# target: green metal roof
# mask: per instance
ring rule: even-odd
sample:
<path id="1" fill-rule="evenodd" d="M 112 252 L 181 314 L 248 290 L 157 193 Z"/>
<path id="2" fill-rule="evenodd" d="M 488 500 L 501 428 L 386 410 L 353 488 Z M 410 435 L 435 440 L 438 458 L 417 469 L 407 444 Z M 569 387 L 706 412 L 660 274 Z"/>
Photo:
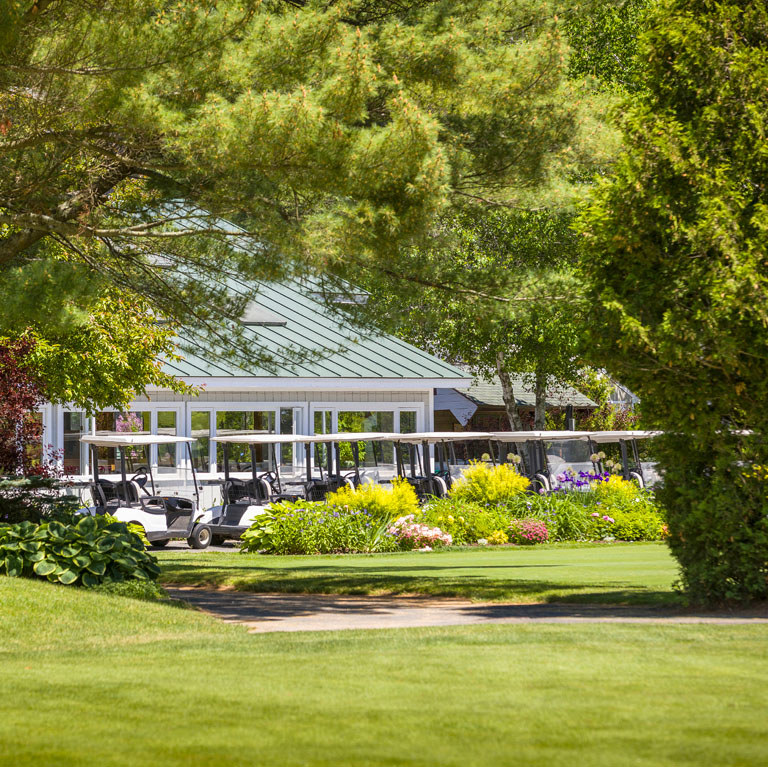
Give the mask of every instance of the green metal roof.
<path id="1" fill-rule="evenodd" d="M 496 377 L 492 382 L 476 381 L 467 389 L 457 389 L 462 393 L 479 405 L 499 406 L 504 408 L 504 403 L 500 381 Z M 596 403 L 572 387 L 563 385 L 549 387 L 547 394 L 547 407 L 563 407 L 570 404 L 576 407 L 596 407 Z M 535 395 L 532 385 L 521 376 L 511 376 L 511 383 L 518 406 L 535 406 Z"/>
<path id="2" fill-rule="evenodd" d="M 268 317 L 268 322 L 257 324 L 244 323 L 244 332 L 253 344 L 264 349 L 276 359 L 277 365 L 270 370 L 257 366 L 242 366 L 233 362 L 223 362 L 215 355 L 206 354 L 205 344 L 187 331 L 180 332 L 180 345 L 194 348 L 180 350 L 183 361 L 164 361 L 165 370 L 176 376 L 188 378 L 213 377 L 268 377 L 361 379 L 370 378 L 393 379 L 468 379 L 466 372 L 391 335 L 370 333 L 352 326 L 313 297 L 311 282 L 302 283 L 292 280 L 279 283 L 264 283 L 254 286 L 236 279 L 228 279 L 228 284 L 232 290 L 252 299 L 251 314 L 257 318 Z M 286 354 L 286 350 L 301 354 L 322 352 L 320 356 L 306 361 L 293 362 Z"/>

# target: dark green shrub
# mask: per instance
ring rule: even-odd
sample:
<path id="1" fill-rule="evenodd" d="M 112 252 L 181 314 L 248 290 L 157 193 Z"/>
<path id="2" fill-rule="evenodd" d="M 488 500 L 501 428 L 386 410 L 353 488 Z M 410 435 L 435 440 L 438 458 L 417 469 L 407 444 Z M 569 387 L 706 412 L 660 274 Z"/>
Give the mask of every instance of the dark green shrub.
<path id="1" fill-rule="evenodd" d="M 68 525 L 54 521 L 37 524 L 27 521 L 14 525 L 0 525 L 0 572 L 12 577 L 39 577 L 66 585 L 94 586 L 105 581 L 118 582 L 131 579 L 156 580 L 160 572 L 155 558 L 146 551 L 140 539 L 128 530 L 125 524 L 103 517 L 84 516 L 77 523 Z"/>
<path id="2" fill-rule="evenodd" d="M 59 494 L 60 481 L 49 478 L 33 476 L 21 478 L 0 478 L 0 524 L 14 524 L 25 521 L 38 522 L 45 520 L 53 520 L 68 523 L 74 519 L 80 501 L 74 496 L 63 496 Z"/>
<path id="3" fill-rule="evenodd" d="M 768 228 L 765 221 L 768 198 L 768 69 L 765 64 L 768 35 L 768 7 L 765 2 L 667 0 L 653 4 L 646 30 L 639 42 L 638 93 L 620 108 L 624 150 L 612 169 L 611 180 L 594 186 L 592 201 L 582 214 L 582 272 L 592 320 L 583 329 L 591 363 L 604 367 L 641 397 L 644 427 L 664 431 L 652 448 L 665 477 L 659 497 L 667 511 L 670 548 L 681 564 L 681 581 L 693 602 L 768 600 L 768 501 L 765 480 L 753 473 L 768 465 L 766 403 L 768 396 Z"/>
<path id="4" fill-rule="evenodd" d="M 694 601 L 718 604 L 723 602 L 763 600 L 768 597 L 768 501 L 766 468 L 768 455 L 761 436 L 721 435 L 708 446 L 672 435 L 665 435 L 657 449 L 665 461 L 665 484 L 658 494 L 667 509 L 670 548 L 681 564 L 681 582 Z"/>

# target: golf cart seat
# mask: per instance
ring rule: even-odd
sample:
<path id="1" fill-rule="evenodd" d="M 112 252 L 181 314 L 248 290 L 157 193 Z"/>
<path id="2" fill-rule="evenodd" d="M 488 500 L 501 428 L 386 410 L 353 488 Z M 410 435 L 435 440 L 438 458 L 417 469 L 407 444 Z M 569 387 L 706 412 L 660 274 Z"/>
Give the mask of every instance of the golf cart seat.
<path id="1" fill-rule="evenodd" d="M 270 499 L 262 481 L 257 481 L 255 484 L 253 480 L 244 480 L 235 478 L 231 478 L 222 482 L 222 492 L 224 505 L 235 504 L 258 504 Z"/>
<path id="2" fill-rule="evenodd" d="M 352 481 L 352 485 L 354 488 L 354 474 L 344 476 L 336 475 L 328 476 L 326 482 L 327 488 L 326 493 L 335 492 L 344 487 L 350 487 L 350 481 L 348 481 L 347 476 Z"/>
<path id="3" fill-rule="evenodd" d="M 453 477 L 451 473 L 450 469 L 438 470 L 440 471 L 435 472 L 435 476 L 441 478 L 445 484 L 447 489 L 450 489 L 453 483 Z"/>
<path id="4" fill-rule="evenodd" d="M 330 492 L 330 487 L 328 482 L 321 480 L 312 480 L 304 484 L 304 496 L 307 501 L 323 501 L 327 493 Z"/>
<path id="5" fill-rule="evenodd" d="M 117 508 L 123 503 L 135 503 L 139 502 L 139 488 L 133 481 L 119 482 L 115 482 L 100 477 L 97 481 L 89 483 L 89 486 L 95 505 L 100 508 L 105 510 Z"/>
<path id="6" fill-rule="evenodd" d="M 408 483 L 412 485 L 419 499 L 422 500 L 433 494 L 432 482 L 428 478 L 422 477 L 406 477 Z"/>
<path id="7" fill-rule="evenodd" d="M 119 503 L 113 483 L 107 480 L 100 479 L 98 482 L 89 482 L 89 488 L 93 503 L 99 514 L 103 514 L 118 507 Z"/>

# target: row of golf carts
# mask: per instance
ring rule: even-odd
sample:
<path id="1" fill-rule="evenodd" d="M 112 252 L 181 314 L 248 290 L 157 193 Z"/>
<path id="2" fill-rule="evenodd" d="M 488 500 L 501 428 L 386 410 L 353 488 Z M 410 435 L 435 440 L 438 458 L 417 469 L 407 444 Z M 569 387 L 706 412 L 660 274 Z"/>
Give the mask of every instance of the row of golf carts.
<path id="1" fill-rule="evenodd" d="M 327 494 L 346 486 L 354 488 L 366 482 L 386 484 L 400 476 L 411 484 L 420 498 L 444 497 L 472 460 L 511 465 L 530 480 L 532 491 L 548 493 L 572 485 L 588 485 L 589 478 L 610 469 L 644 487 L 659 481 L 653 463 L 642 459 L 642 443 L 656 432 L 636 431 L 592 432 L 532 431 L 516 432 L 343 433 L 316 435 L 280 435 L 256 432 L 223 435 L 216 438 L 223 451 L 223 474 L 220 478 L 221 503 L 203 511 L 200 507 L 200 489 L 191 450 L 192 437 L 127 433 L 83 436 L 92 451 L 93 478 L 89 485 L 93 503 L 87 511 L 92 514 L 109 513 L 121 521 L 141 525 L 151 546 L 162 547 L 174 538 L 184 538 L 195 549 L 241 535 L 269 503 L 284 500 L 322 501 Z M 158 493 L 151 465 L 142 466 L 128 477 L 126 453 L 139 447 L 170 444 L 186 445 L 195 498 Z M 282 446 L 304 447 L 303 473 L 284 474 L 278 455 Z M 98 448 L 118 449 L 120 477 L 99 475 Z M 240 454 L 246 447 L 251 461 L 237 467 L 248 471 L 231 472 L 230 452 L 235 444 Z M 257 450 L 267 452 L 267 462 L 257 460 Z"/>

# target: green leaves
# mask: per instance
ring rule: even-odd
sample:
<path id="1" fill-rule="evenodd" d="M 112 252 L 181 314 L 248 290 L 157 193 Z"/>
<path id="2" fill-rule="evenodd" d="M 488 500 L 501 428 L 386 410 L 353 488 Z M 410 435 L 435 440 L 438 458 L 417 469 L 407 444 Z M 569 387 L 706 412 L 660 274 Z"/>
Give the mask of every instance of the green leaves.
<path id="1" fill-rule="evenodd" d="M 155 580 L 159 574 L 159 568 L 154 558 L 147 552 L 139 539 L 124 525 L 107 516 L 81 518 L 73 525 L 66 525 L 56 522 L 44 522 L 39 525 L 26 522 L 11 526 L 0 525 L 0 572 L 12 577 L 35 576 L 66 585 L 94 586 L 104 581 L 119 581 L 131 579 Z"/>
<path id="2" fill-rule="evenodd" d="M 536 196 L 571 201 L 574 177 L 591 173 L 600 125 L 591 112 L 590 91 L 567 77 L 567 47 L 558 13 L 571 7 L 557 0 L 397 2 L 294 3 L 223 0 L 214 4 L 147 2 L 111 6 L 108 15 L 94 5 L 78 3 L 16 23 L 0 56 L 0 101 L 12 119 L 7 136 L 0 135 L 0 303 L 8 334 L 31 325 L 38 337 L 38 364 L 52 398 L 85 406 L 119 406 L 149 385 L 178 390 L 181 384 L 153 363 L 159 355 L 172 355 L 174 326 L 155 323 L 156 314 L 190 326 L 210 354 L 235 355 L 251 368 L 275 364 L 274 355 L 263 345 L 246 346 L 235 325 L 226 330 L 232 344 L 209 343 L 239 308 L 212 280 L 225 272 L 261 282 L 300 272 L 390 269 L 409 279 L 409 246 L 424 240 L 440 212 L 480 199 L 525 206 Z M 233 238 L 218 225 L 222 216 L 245 226 L 237 241 L 252 246 L 236 252 Z M 37 99 L 43 70 L 48 99 Z"/>
<path id="3" fill-rule="evenodd" d="M 592 316 L 587 332 L 593 360 L 641 397 L 644 425 L 666 432 L 652 446 L 665 474 L 660 496 L 668 511 L 671 548 L 681 563 L 683 582 L 694 600 L 768 599 L 768 502 L 764 481 L 752 475 L 739 478 L 736 468 L 768 466 L 766 401 L 768 397 L 768 240 L 764 214 L 768 197 L 768 158 L 765 139 L 768 130 L 768 9 L 765 2 L 712 4 L 693 0 L 663 0 L 652 7 L 647 32 L 640 40 L 639 92 L 624 103 L 620 121 L 626 148 L 612 179 L 597 185 L 580 222 L 584 245 L 583 274 Z"/>
<path id="4" fill-rule="evenodd" d="M 34 566 L 34 573 L 42 577 L 46 577 L 56 571 L 57 567 L 52 561 L 42 560 L 44 561 L 38 561 Z"/>

